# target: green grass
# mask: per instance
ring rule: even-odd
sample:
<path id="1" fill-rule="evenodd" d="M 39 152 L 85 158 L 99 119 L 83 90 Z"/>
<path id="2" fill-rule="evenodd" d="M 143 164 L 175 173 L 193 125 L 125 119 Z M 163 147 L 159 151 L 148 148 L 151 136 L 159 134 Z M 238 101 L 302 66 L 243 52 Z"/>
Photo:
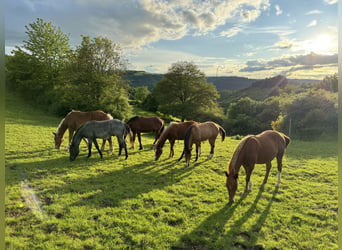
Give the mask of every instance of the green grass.
<path id="1" fill-rule="evenodd" d="M 142 137 L 144 150 L 129 150 L 129 158 L 117 157 L 117 144 L 113 155 L 105 154 L 102 160 L 94 148 L 92 158 L 87 159 L 86 145 L 82 143 L 81 153 L 73 163 L 68 160 L 68 152 L 54 149 L 52 132 L 56 130 L 61 118 L 50 116 L 32 108 L 13 96 L 8 94 L 6 101 L 6 139 L 5 143 L 6 155 L 6 249 L 214 249 L 337 249 L 337 141 L 319 141 L 307 142 L 294 140 L 289 146 L 284 162 L 282 184 L 280 188 L 276 189 L 277 173 L 274 160 L 268 183 L 263 190 L 259 189 L 265 173 L 265 166 L 257 165 L 252 176 L 254 187 L 253 191 L 245 197 L 241 196 L 244 183 L 244 171 L 240 172 L 238 191 L 235 204 L 230 207 L 227 203 L 227 193 L 224 172 L 235 148 L 239 141 L 229 137 L 223 142 L 217 140 L 214 158 L 209 161 L 205 160 L 210 148 L 207 142 L 202 145 L 202 155 L 196 163 L 192 161 L 190 167 L 185 167 L 185 163 L 175 161 L 181 152 L 182 143 L 175 143 L 175 159 L 168 159 L 169 145 L 165 145 L 161 159 L 157 162 L 153 160 L 154 154 L 150 148 L 154 137 L 146 135 Z"/>

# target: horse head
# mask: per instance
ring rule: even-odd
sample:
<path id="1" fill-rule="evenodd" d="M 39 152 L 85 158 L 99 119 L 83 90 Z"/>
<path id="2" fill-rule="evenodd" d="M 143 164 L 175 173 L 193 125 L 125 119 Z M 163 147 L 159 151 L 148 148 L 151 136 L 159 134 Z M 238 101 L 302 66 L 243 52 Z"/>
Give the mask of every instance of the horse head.
<path id="1" fill-rule="evenodd" d="M 79 147 L 73 144 L 72 143 L 69 150 L 70 156 L 70 161 L 74 161 L 78 155 L 79 153 Z"/>
<path id="2" fill-rule="evenodd" d="M 225 172 L 226 176 L 226 186 L 228 191 L 229 201 L 230 204 L 234 203 L 234 199 L 238 184 L 237 179 L 238 181 L 238 174 L 228 174 L 228 172 Z"/>
<path id="3" fill-rule="evenodd" d="M 53 133 L 54 135 L 55 149 L 60 149 L 60 146 L 63 141 L 64 141 L 63 137 L 54 132 Z"/>
<path id="4" fill-rule="evenodd" d="M 158 160 L 160 157 L 162 153 L 162 147 L 158 147 L 155 145 L 153 145 L 153 148 L 155 152 L 155 160 Z"/>

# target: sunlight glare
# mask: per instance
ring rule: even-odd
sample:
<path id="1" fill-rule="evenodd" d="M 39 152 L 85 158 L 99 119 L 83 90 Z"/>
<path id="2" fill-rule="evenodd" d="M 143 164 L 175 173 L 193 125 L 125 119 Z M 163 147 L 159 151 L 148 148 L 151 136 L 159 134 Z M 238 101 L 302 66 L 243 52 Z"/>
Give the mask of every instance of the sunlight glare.
<path id="1" fill-rule="evenodd" d="M 337 41 L 335 41 L 330 35 L 324 34 L 322 34 L 311 40 L 307 40 L 303 42 L 302 46 L 300 46 L 301 48 L 302 49 L 306 51 L 306 53 L 310 53 L 313 52 L 319 54 L 332 54 L 336 53 L 337 49 Z"/>

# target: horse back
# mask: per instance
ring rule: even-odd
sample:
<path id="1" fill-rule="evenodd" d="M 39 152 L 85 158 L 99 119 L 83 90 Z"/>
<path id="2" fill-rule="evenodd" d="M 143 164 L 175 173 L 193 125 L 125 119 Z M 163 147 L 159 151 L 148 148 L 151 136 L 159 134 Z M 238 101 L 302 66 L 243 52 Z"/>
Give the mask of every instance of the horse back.
<path id="1" fill-rule="evenodd" d="M 273 160 L 277 155 L 283 155 L 287 146 L 289 142 L 289 137 L 286 136 L 276 131 L 267 130 L 260 134 L 256 136 L 255 137 L 256 140 L 258 144 L 258 162 L 263 163 Z"/>
<path id="2" fill-rule="evenodd" d="M 74 111 L 69 112 L 67 116 L 65 118 L 65 122 L 67 123 L 68 127 L 72 128 L 77 129 L 87 122 L 90 121 L 94 121 L 92 120 L 98 121 L 109 120 L 110 118 L 110 116 L 104 112 L 99 110 L 95 111 L 85 112 L 80 111 L 76 111 L 72 110 Z"/>
<path id="3" fill-rule="evenodd" d="M 143 117 L 135 116 L 127 121 L 127 123 L 130 127 L 132 131 L 139 132 L 144 132 L 159 131 L 164 125 L 164 121 L 158 117 Z"/>

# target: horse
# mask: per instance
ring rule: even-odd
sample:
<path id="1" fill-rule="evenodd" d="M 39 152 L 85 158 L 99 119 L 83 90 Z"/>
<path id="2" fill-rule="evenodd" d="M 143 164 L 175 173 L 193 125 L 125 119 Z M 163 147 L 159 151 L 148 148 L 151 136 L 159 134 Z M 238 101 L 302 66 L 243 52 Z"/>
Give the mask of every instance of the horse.
<path id="1" fill-rule="evenodd" d="M 225 172 L 226 176 L 226 185 L 229 197 L 229 203 L 234 203 L 234 198 L 237 188 L 238 173 L 241 166 L 244 167 L 246 174 L 246 180 L 245 193 L 252 191 L 252 183 L 250 179 L 255 164 L 266 164 L 266 173 L 262 184 L 262 188 L 267 182 L 267 181 L 271 167 L 271 162 L 276 156 L 278 171 L 278 178 L 277 187 L 280 187 L 282 168 L 282 159 L 285 153 L 286 148 L 290 142 L 290 138 L 283 133 L 271 130 L 267 130 L 257 135 L 250 135 L 242 139 L 238 145 L 228 166 L 228 171 Z"/>
<path id="2" fill-rule="evenodd" d="M 209 122 L 200 123 L 192 125 L 188 128 L 185 135 L 184 144 L 184 149 L 182 155 L 179 159 L 180 161 L 185 153 L 186 166 L 190 165 L 191 152 L 192 148 L 192 144 L 196 144 L 196 157 L 195 162 L 201 153 L 201 142 L 207 140 L 208 140 L 211 146 L 210 155 L 209 153 L 208 159 L 212 159 L 214 152 L 215 142 L 219 132 L 222 138 L 222 141 L 224 141 L 226 134 L 225 130 L 219 125 L 211 121 L 207 121 Z"/>
<path id="3" fill-rule="evenodd" d="M 137 135 L 139 142 L 140 148 L 139 146 L 140 151 L 143 147 L 141 141 L 141 133 L 144 132 L 155 132 L 156 134 L 153 144 L 154 145 L 162 132 L 163 132 L 164 128 L 164 121 L 158 117 L 145 117 L 135 116 L 131 118 L 127 121 L 127 122 L 132 132 L 132 136 L 130 136 L 131 148 L 134 149 L 135 136 Z"/>
<path id="4" fill-rule="evenodd" d="M 97 144 L 96 138 L 109 138 L 112 136 L 116 136 L 118 140 L 119 146 L 119 157 L 123 147 L 125 151 L 125 159 L 129 158 L 128 157 L 127 149 L 125 140 L 126 136 L 130 133 L 130 129 L 127 124 L 119 120 L 115 119 L 99 121 L 88 121 L 82 126 L 78 129 L 73 137 L 70 147 L 70 161 L 75 160 L 79 153 L 79 145 L 82 138 L 87 138 L 88 142 L 88 159 L 91 155 L 91 149 L 93 141 L 95 146 L 99 153 L 102 159 L 102 153 Z"/>
<path id="5" fill-rule="evenodd" d="M 174 156 L 174 152 L 173 147 L 176 139 L 177 140 L 184 140 L 186 130 L 192 125 L 198 123 L 194 121 L 188 121 L 186 122 L 171 122 L 167 128 L 163 131 L 154 147 L 155 153 L 155 160 L 159 159 L 162 153 L 162 149 L 167 139 L 168 141 L 169 139 L 170 147 L 170 151 L 169 158 L 171 158 Z"/>
<path id="6" fill-rule="evenodd" d="M 113 119 L 113 118 L 110 114 L 106 114 L 106 113 L 100 110 L 87 112 L 82 112 L 73 110 L 67 114 L 65 118 L 62 119 L 56 131 L 57 132 L 53 132 L 54 135 L 55 149 L 59 149 L 61 144 L 64 141 L 63 136 L 66 130 L 68 129 L 69 133 L 69 143 L 65 150 L 69 149 L 74 132 L 86 122 L 88 121 L 95 120 L 99 121 Z M 111 153 L 113 151 L 113 147 L 111 138 L 107 138 L 103 140 L 101 148 L 102 152 L 104 149 L 106 139 L 108 140 L 110 147 L 110 151 Z"/>

